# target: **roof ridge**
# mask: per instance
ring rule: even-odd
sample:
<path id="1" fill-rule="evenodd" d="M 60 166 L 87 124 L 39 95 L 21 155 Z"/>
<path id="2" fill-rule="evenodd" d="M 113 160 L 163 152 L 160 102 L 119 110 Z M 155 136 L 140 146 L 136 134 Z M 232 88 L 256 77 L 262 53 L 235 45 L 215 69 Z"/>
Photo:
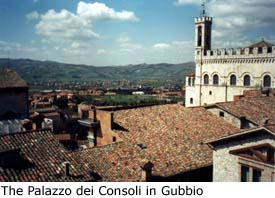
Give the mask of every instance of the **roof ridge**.
<path id="1" fill-rule="evenodd" d="M 34 133 L 34 132 L 37 133 L 52 132 L 50 128 L 46 128 L 46 129 L 33 130 L 23 131 L 13 133 L 5 134 L 0 134 L 0 138 L 2 137 L 9 136 L 20 135 Z"/>

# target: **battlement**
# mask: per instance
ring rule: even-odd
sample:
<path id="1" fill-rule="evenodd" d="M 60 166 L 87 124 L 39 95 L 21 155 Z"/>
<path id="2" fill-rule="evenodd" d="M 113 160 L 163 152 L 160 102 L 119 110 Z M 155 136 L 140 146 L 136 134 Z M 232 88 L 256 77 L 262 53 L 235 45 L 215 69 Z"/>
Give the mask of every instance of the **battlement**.
<path id="1" fill-rule="evenodd" d="M 234 48 L 228 49 L 220 49 L 208 50 L 203 53 L 202 56 L 203 59 L 220 59 L 247 58 L 256 58 L 271 57 L 275 57 L 275 46 L 271 46 L 273 47 L 264 47 L 246 48 L 242 48 L 232 49 Z M 196 54 L 196 59 L 200 59 L 201 57 L 200 53 L 198 50 Z"/>
<path id="2" fill-rule="evenodd" d="M 195 23 L 198 23 L 206 21 L 212 22 L 212 17 L 196 17 L 195 19 Z"/>

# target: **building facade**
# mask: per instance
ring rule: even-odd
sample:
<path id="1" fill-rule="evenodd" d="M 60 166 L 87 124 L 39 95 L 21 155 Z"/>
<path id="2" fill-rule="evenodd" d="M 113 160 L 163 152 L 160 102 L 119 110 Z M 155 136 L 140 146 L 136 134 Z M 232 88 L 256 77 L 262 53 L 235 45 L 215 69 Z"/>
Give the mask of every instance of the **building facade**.
<path id="1" fill-rule="evenodd" d="M 212 17 L 203 16 L 195 18 L 195 65 L 196 63 L 195 75 L 190 75 L 186 77 L 186 99 L 185 103 L 187 107 L 202 106 L 222 102 L 233 101 L 234 96 L 239 95 L 243 95 L 244 90 L 256 90 L 275 87 L 275 46 L 264 41 L 254 44 L 244 48 L 232 49 L 218 49 L 212 50 L 211 47 Z"/>
<path id="2" fill-rule="evenodd" d="M 216 182 L 275 182 L 275 176 L 274 151 L 275 153 L 274 131 L 268 129 L 264 127 L 258 128 L 246 131 L 223 138 L 212 141 L 208 143 L 213 149 L 213 181 Z"/>

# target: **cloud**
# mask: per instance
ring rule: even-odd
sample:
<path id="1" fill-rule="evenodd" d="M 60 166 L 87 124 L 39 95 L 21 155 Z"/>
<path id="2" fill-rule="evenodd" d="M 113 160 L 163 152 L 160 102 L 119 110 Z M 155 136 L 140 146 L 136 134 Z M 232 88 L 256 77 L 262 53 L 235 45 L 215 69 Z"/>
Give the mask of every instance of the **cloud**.
<path id="1" fill-rule="evenodd" d="M 171 45 L 170 44 L 162 43 L 159 43 L 155 44 L 152 46 L 154 49 L 163 50 L 167 50 L 171 48 Z"/>
<path id="2" fill-rule="evenodd" d="M 104 49 L 98 49 L 97 52 L 98 55 L 102 55 L 107 54 L 107 51 Z"/>
<path id="3" fill-rule="evenodd" d="M 120 38 L 116 39 L 116 42 L 121 43 L 127 43 L 131 41 L 131 38 L 127 37 L 129 36 L 125 36 L 123 37 L 118 37 Z"/>
<path id="4" fill-rule="evenodd" d="M 61 12 L 57 12 L 54 10 L 49 10 L 48 12 L 41 16 L 41 21 L 35 26 L 37 34 L 43 35 L 55 40 L 61 39 L 62 40 L 74 40 L 78 41 L 81 40 L 85 40 L 99 37 L 99 35 L 91 30 L 91 24 L 90 24 L 85 20 L 78 16 L 66 10 L 62 10 Z"/>
<path id="5" fill-rule="evenodd" d="M 200 5 L 202 2 L 201 0 L 178 0 L 175 2 L 173 3 L 177 6 L 180 6 L 190 4 Z"/>
<path id="6" fill-rule="evenodd" d="M 106 20 L 125 21 L 138 21 L 139 19 L 135 16 L 134 12 L 126 11 L 117 12 L 113 9 L 108 7 L 103 3 L 97 3 L 99 2 L 91 3 L 87 3 L 80 1 L 77 8 L 77 13 L 79 16 L 88 20 Z"/>
<path id="7" fill-rule="evenodd" d="M 116 41 L 119 45 L 120 51 L 123 52 L 132 52 L 136 50 L 140 50 L 144 48 L 144 46 L 140 44 L 132 42 L 132 39 L 130 37 L 126 36 L 122 36 L 117 39 L 116 40 Z"/>
<path id="8" fill-rule="evenodd" d="M 41 54 L 41 50 L 38 49 L 38 48 L 28 45 L 23 45 L 19 43 L 12 42 L 0 41 L 0 57 L 3 58 L 8 58 L 6 57 L 13 58 L 35 58 L 36 53 L 37 53 Z"/>
<path id="9" fill-rule="evenodd" d="M 37 11 L 33 11 L 29 13 L 26 15 L 27 20 L 28 19 L 29 20 L 33 20 L 38 19 L 40 15 L 39 14 Z"/>
<path id="10" fill-rule="evenodd" d="M 259 0 L 244 0 L 240 1 L 230 0 L 210 0 L 206 5 L 206 10 L 208 14 L 213 17 L 213 46 L 218 48 L 225 47 L 239 47 L 240 45 L 233 46 L 236 44 L 245 44 L 250 41 L 250 43 L 255 41 L 256 37 L 261 36 L 258 34 L 263 34 L 263 28 L 269 28 L 270 30 L 275 28 L 275 1 L 273 0 L 257 1 Z M 188 4 L 193 4 L 199 6 L 201 1 L 191 0 L 177 0 L 176 5 L 180 6 L 184 6 Z M 219 46 L 215 45 L 219 43 Z M 216 41 L 220 40 L 221 42 Z"/>
<path id="11" fill-rule="evenodd" d="M 209 13 L 215 17 L 216 24 L 218 28 L 234 29 L 238 28 L 242 30 L 245 30 L 253 28 L 257 28 L 267 26 L 275 26 L 275 14 L 274 16 L 275 8 L 275 4 L 274 0 L 268 0 L 261 2 L 254 0 L 235 1 L 229 0 L 216 0 L 209 4 Z"/>
<path id="12" fill-rule="evenodd" d="M 76 13 L 69 12 L 68 10 L 64 9 L 59 12 L 52 9 L 41 15 L 41 19 L 35 27 L 37 34 L 42 35 L 47 37 L 51 40 L 62 42 L 71 41 L 81 42 L 86 42 L 89 40 L 99 38 L 100 36 L 99 34 L 93 31 L 92 25 L 94 21 L 99 20 L 125 21 L 137 21 L 138 19 L 133 12 L 126 11 L 118 12 L 108 7 L 102 3 L 86 3 L 81 1 L 78 4 Z"/>

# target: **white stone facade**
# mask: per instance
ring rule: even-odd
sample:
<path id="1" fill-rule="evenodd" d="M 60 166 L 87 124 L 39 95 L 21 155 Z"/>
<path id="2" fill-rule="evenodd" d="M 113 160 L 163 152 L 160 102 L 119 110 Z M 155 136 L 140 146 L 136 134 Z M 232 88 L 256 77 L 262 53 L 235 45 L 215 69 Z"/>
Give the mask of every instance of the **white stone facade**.
<path id="1" fill-rule="evenodd" d="M 211 50 L 211 34 L 212 18 L 208 17 L 203 17 L 199 18 L 196 18 L 195 23 L 196 28 L 195 51 L 195 62 L 196 66 L 195 75 L 195 84 L 189 84 L 189 75 L 186 80 L 186 107 L 201 106 L 222 102 L 233 101 L 235 95 L 243 95 L 243 91 L 265 88 L 275 88 L 275 46 L 271 46 L 267 43 L 263 41 L 259 43 L 261 47 L 252 47 L 236 49 L 227 49 Z"/>

